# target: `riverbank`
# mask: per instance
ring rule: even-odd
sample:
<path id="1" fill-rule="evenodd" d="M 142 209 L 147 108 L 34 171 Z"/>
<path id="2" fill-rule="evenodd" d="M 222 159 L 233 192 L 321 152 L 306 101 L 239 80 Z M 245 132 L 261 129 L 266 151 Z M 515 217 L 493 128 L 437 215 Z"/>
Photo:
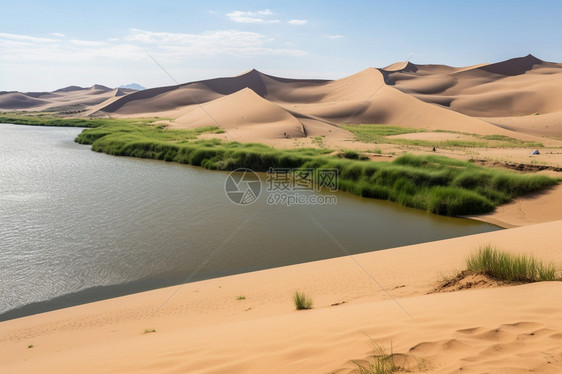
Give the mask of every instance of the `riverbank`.
<path id="1" fill-rule="evenodd" d="M 309 373 L 350 372 L 355 367 L 352 360 L 367 361 L 373 341 L 398 355 L 414 357 L 412 372 L 446 373 L 461 369 L 468 373 L 502 368 L 511 373 L 523 368 L 548 373 L 556 373 L 562 369 L 561 349 L 562 323 L 556 316 L 562 313 L 562 305 L 552 296 L 562 292 L 562 283 L 552 282 L 494 288 L 478 288 L 457 292 L 429 294 L 444 278 L 462 268 L 465 258 L 481 245 L 492 244 L 512 253 L 531 253 L 540 259 L 562 265 L 562 258 L 556 234 L 562 229 L 562 220 L 541 224 L 357 255 L 354 261 L 348 257 L 303 264 L 187 284 L 74 307 L 0 323 L 0 359 L 4 373 L 65 372 L 104 373 L 186 372 L 197 373 L 228 372 L 260 373 L 264 370 L 281 373 L 305 372 Z M 313 310 L 295 311 L 291 300 L 292 293 L 298 289 L 306 292 L 315 301 Z"/>
<path id="2" fill-rule="evenodd" d="M 125 119 L 69 119 L 68 126 L 75 126 L 79 123 L 93 121 L 91 128 L 84 130 L 76 139 L 76 143 L 92 145 L 92 150 L 118 156 L 127 156 L 177 162 L 217 170 L 231 170 L 246 168 L 256 171 L 266 171 L 271 168 L 312 169 L 329 169 L 338 171 L 339 189 L 361 196 L 391 201 L 406 206 L 441 215 L 454 216 L 487 213 L 519 196 L 540 191 L 557 184 L 558 180 L 545 175 L 516 174 L 515 172 L 478 166 L 473 163 L 443 156 L 403 154 L 389 163 L 373 161 L 370 153 L 361 153 L 349 150 L 335 153 L 319 143 L 316 148 L 304 148 L 295 143 L 291 149 L 278 149 L 261 144 L 232 142 L 213 137 L 224 136 L 225 131 L 217 127 L 205 127 L 186 129 L 169 129 L 154 118 Z M 37 114 L 36 116 L 14 115 L 0 118 L 0 122 L 15 119 L 20 124 L 54 126 L 64 126 L 64 119 Z M 400 134 L 413 130 L 389 126 L 370 126 L 357 128 L 362 137 L 380 141 L 383 135 L 393 135 L 398 129 Z M 527 144 L 504 136 L 494 141 L 502 143 L 499 147 L 504 147 L 511 142 Z M 214 138 L 200 139 L 208 134 Z M 364 138 L 358 138 L 358 142 L 365 142 Z"/>
<path id="3" fill-rule="evenodd" d="M 543 175 L 525 175 L 503 170 L 481 167 L 469 162 L 432 155 L 402 155 L 389 163 L 372 161 L 366 154 L 360 154 L 354 151 L 344 151 L 335 155 L 331 150 L 324 148 L 298 148 L 281 150 L 259 144 L 220 141 L 216 139 L 202 140 L 198 136 L 221 132 L 218 128 L 207 127 L 188 130 L 169 130 L 145 124 L 132 125 L 125 124 L 121 126 L 105 125 L 84 131 L 75 139 L 79 143 L 92 145 L 92 150 L 118 156 L 128 156 L 178 162 L 215 170 L 234 170 L 240 168 L 247 168 L 257 171 L 266 171 L 273 168 L 310 169 L 324 169 L 337 170 L 339 174 L 339 189 L 361 196 L 380 199 L 442 215 L 452 216 L 490 212 L 497 206 L 506 203 L 519 196 L 544 189 L 557 184 L 557 180 Z"/>

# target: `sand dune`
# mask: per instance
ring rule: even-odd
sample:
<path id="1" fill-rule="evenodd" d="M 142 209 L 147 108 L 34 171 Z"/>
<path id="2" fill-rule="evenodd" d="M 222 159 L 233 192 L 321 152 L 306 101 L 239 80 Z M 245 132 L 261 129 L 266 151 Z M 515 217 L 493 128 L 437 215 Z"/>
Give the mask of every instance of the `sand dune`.
<path id="1" fill-rule="evenodd" d="M 562 67 L 558 64 L 543 61 L 531 55 L 492 64 L 482 64 L 464 68 L 453 68 L 429 65 L 417 65 L 417 70 L 408 72 L 400 70 L 396 72 L 389 71 L 389 77 L 394 81 L 397 88 L 426 102 L 442 105 L 464 114 L 475 117 L 507 117 L 538 113 L 550 113 L 562 111 Z"/>
<path id="2" fill-rule="evenodd" d="M 408 61 L 404 62 L 397 62 L 381 69 L 385 71 L 386 72 L 415 72 L 419 70 L 418 66 Z"/>
<path id="3" fill-rule="evenodd" d="M 538 257 L 562 265 L 562 257 L 556 235 L 562 228 L 562 220 L 543 224 L 356 255 L 356 259 L 396 300 L 391 300 L 385 292 L 349 258 L 345 257 L 187 284 L 180 288 L 167 288 L 84 305 L 0 323 L 0 357 L 3 373 L 73 373 L 119 373 L 178 372 L 203 373 L 228 372 L 261 373 L 265 371 L 280 373 L 350 373 L 356 362 L 367 361 L 373 341 L 394 352 L 398 360 L 405 357 L 412 372 L 440 373 L 463 372 L 474 373 L 489 372 L 518 373 L 532 371 L 558 374 L 562 369 L 562 305 L 556 296 L 562 292 L 562 283 L 558 282 L 429 294 L 444 276 L 462 268 L 465 257 L 479 246 L 490 243 L 513 253 L 532 253 Z M 314 298 L 315 308 L 308 311 L 295 311 L 290 300 L 294 289 L 302 289 Z M 237 300 L 237 295 L 244 295 L 247 299 Z M 171 300 L 161 305 L 176 290 Z"/>
<path id="4" fill-rule="evenodd" d="M 102 109 L 103 111 L 118 114 L 129 114 L 150 113 L 175 110 L 183 106 L 206 103 L 226 95 L 231 95 L 245 88 L 249 88 L 257 94 L 274 102 L 313 101 L 322 98 L 306 92 L 315 86 L 322 85 L 327 81 L 315 80 L 295 80 L 269 76 L 254 69 L 238 76 L 212 79 L 173 86 L 149 89 L 140 91 L 109 106 Z"/>
<path id="5" fill-rule="evenodd" d="M 552 113 L 544 114 L 537 113 L 533 115 L 513 117 L 498 117 L 482 118 L 485 120 L 498 126 L 513 131 L 538 136 L 542 136 L 562 138 L 562 111 Z"/>
<path id="6" fill-rule="evenodd" d="M 27 109 L 36 107 L 43 106 L 49 103 L 48 101 L 42 100 L 38 98 L 29 96 L 22 93 L 16 92 L 8 92 L 6 93 L 0 93 L 0 109 L 9 110 L 23 109 Z"/>
<path id="7" fill-rule="evenodd" d="M 254 69 L 237 76 L 212 79 L 134 92 L 126 89 L 112 90 L 104 86 L 95 85 L 89 88 L 71 86 L 49 93 L 0 93 L 0 110 L 55 110 L 76 116 L 145 117 L 171 118 L 170 126 L 174 128 L 190 128 L 204 124 L 223 127 L 225 134 L 207 134 L 202 137 L 215 137 L 221 139 L 264 143 L 278 147 L 315 146 L 313 137 L 323 137 L 329 147 L 369 150 L 372 145 L 354 142 L 354 135 L 337 127 L 343 124 L 379 124 L 485 135 L 502 135 L 526 141 L 541 143 L 547 147 L 560 146 L 562 142 L 548 137 L 562 137 L 562 64 L 545 62 L 530 55 L 497 63 L 458 67 L 416 64 L 409 61 L 396 63 L 381 69 L 369 68 L 347 77 L 335 80 L 314 80 L 281 78 L 265 74 Z M 504 160 L 515 153 L 506 149 L 500 154 L 482 149 L 475 153 Z M 470 158 L 469 152 L 453 152 L 447 153 L 454 157 Z M 385 147 L 385 152 L 404 152 L 392 146 Z M 203 108 L 208 105 L 215 114 L 211 116 Z M 553 165 L 559 164 L 553 155 Z"/>
<path id="8" fill-rule="evenodd" d="M 343 124 L 386 124 L 435 130 L 443 130 L 490 135 L 495 134 L 548 143 L 553 141 L 540 139 L 545 136 L 561 137 L 562 129 L 559 119 L 562 108 L 562 64 L 546 62 L 530 55 L 495 63 L 487 63 L 464 67 L 415 64 L 409 61 L 396 63 L 381 69 L 369 68 L 350 76 L 335 80 L 314 80 L 281 78 L 265 74 L 254 69 L 238 76 L 209 79 L 173 86 L 161 87 L 135 92 L 125 89 L 112 90 L 99 84 L 89 88 L 71 86 L 49 93 L 19 93 L 13 92 L 0 94 L 0 110 L 31 110 L 79 110 L 79 116 L 149 117 L 154 116 L 171 118 L 174 127 L 192 127 L 199 124 L 212 122 L 242 132 L 244 139 L 272 144 L 278 140 L 279 133 L 297 137 L 307 135 L 306 124 L 317 134 L 327 135 L 337 126 Z M 251 90 L 255 95 L 236 96 L 237 111 L 253 118 L 246 122 L 228 116 L 216 115 L 222 119 L 216 122 L 203 110 L 196 110 L 198 105 L 209 104 L 215 112 L 227 113 L 234 108 L 232 99 L 219 100 L 236 94 L 246 89 Z M 279 125 L 280 107 L 284 110 L 283 118 L 293 123 L 292 130 Z M 252 109 L 253 104 L 260 108 L 274 108 L 269 116 L 257 109 Z M 301 129 L 294 133 L 295 121 L 301 122 Z"/>
<path id="9" fill-rule="evenodd" d="M 117 96 L 123 96 L 135 91 L 128 89 L 112 89 L 105 86 L 96 84 L 91 87 L 85 88 L 75 86 L 71 86 L 59 89 L 52 92 L 36 92 L 22 93 L 16 92 L 0 93 L 0 110 L 8 110 L 63 111 L 71 109 L 80 109 L 87 110 L 102 103 L 109 98 Z"/>
<path id="10" fill-rule="evenodd" d="M 492 64 L 482 64 L 459 68 L 442 65 L 417 65 L 410 62 L 400 62 L 381 69 L 369 68 L 348 77 L 332 81 L 318 80 L 300 80 L 275 77 L 253 70 L 238 76 L 200 81 L 182 85 L 151 89 L 125 96 L 97 109 L 118 116 L 163 116 L 175 119 L 179 126 L 188 126 L 185 107 L 211 102 L 247 88 L 264 99 L 282 107 L 297 119 L 315 120 L 315 128 L 326 126 L 321 132 L 327 134 L 334 125 L 372 123 L 466 132 L 486 135 L 497 134 L 523 139 L 558 133 L 558 129 L 543 132 L 531 130 L 520 131 L 521 126 L 509 126 L 503 121 L 486 121 L 488 117 L 517 118 L 524 114 L 546 114 L 562 112 L 562 65 L 542 61 L 530 55 Z M 188 118 L 193 123 L 207 123 L 210 118 L 205 119 L 206 113 L 199 111 L 200 119 L 192 112 Z M 259 131 L 253 124 L 252 131 L 256 131 L 255 141 L 268 141 L 267 134 Z M 270 120 L 267 116 L 260 116 L 261 123 L 277 122 L 275 113 Z"/>
<path id="11" fill-rule="evenodd" d="M 484 71 L 495 74 L 511 76 L 519 75 L 524 74 L 532 69 L 537 65 L 542 65 L 546 63 L 541 60 L 530 54 L 528 56 L 510 59 L 502 62 L 489 64 L 476 68 Z"/>
<path id="12" fill-rule="evenodd" d="M 263 138 L 306 137 L 306 132 L 302 124 L 299 120 L 279 106 L 264 99 L 249 88 L 245 88 L 237 92 L 200 105 L 192 105 L 181 110 L 171 128 L 193 128 L 207 126 L 217 126 L 217 123 L 223 129 L 240 141 L 247 139 Z"/>

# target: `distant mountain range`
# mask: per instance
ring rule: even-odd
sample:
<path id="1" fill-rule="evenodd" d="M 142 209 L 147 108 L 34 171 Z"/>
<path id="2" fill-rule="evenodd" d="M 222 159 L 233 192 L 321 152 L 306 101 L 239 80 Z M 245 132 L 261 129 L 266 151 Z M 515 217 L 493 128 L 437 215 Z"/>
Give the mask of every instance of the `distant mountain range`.
<path id="1" fill-rule="evenodd" d="M 123 85 L 119 86 L 119 88 L 123 88 L 136 90 L 141 91 L 147 89 L 141 85 L 137 83 L 129 83 L 131 84 Z"/>

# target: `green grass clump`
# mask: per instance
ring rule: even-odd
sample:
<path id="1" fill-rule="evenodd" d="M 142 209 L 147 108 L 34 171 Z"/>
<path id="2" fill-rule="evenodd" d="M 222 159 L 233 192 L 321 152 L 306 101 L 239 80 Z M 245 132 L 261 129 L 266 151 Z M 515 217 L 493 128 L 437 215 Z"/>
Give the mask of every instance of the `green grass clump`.
<path id="1" fill-rule="evenodd" d="M 373 343 L 373 349 L 371 359 L 365 364 L 361 364 L 354 362 L 356 366 L 356 373 L 361 374 L 390 374 L 405 370 L 399 365 L 395 361 L 395 357 L 392 351 L 389 355 L 385 348 L 378 344 Z"/>
<path id="2" fill-rule="evenodd" d="M 545 264 L 532 256 L 512 254 L 492 247 L 488 245 L 479 249 L 479 251 L 469 257 L 466 262 L 468 271 L 484 274 L 501 281 L 510 282 L 527 282 L 550 281 L 556 280 L 556 267 L 552 264 Z"/>
<path id="3" fill-rule="evenodd" d="M 521 147 L 537 148 L 544 147 L 543 143 L 532 141 L 525 141 L 513 138 L 503 135 L 481 135 L 454 131 L 440 130 L 432 130 L 383 125 L 363 124 L 355 126 L 345 125 L 341 127 L 353 133 L 357 141 L 368 143 L 398 144 L 409 146 L 434 147 L 483 148 L 481 147 L 496 148 Z M 407 139 L 387 138 L 390 136 L 429 131 L 451 133 L 474 137 L 474 139 L 453 139 L 438 141 L 415 139 Z"/>
<path id="4" fill-rule="evenodd" d="M 340 172 L 340 189 L 362 196 L 388 200 L 407 206 L 438 214 L 451 216 L 482 213 L 492 211 L 494 207 L 505 203 L 516 197 L 554 185 L 557 181 L 546 176 L 518 174 L 514 172 L 477 166 L 469 162 L 434 155 L 424 156 L 404 155 L 389 163 L 379 162 L 364 162 L 348 160 L 327 160 L 323 165 L 318 162 L 310 162 L 304 166 L 337 168 Z"/>
<path id="5" fill-rule="evenodd" d="M 296 309 L 298 310 L 302 310 L 311 309 L 313 305 L 313 303 L 312 299 L 303 292 L 297 291 L 296 290 L 293 296 L 293 301 Z"/>
<path id="6" fill-rule="evenodd" d="M 361 157 L 360 156 L 357 152 L 349 150 L 343 152 L 343 157 L 347 159 L 357 160 Z"/>
<path id="7" fill-rule="evenodd" d="M 241 295 L 240 295 L 236 297 L 236 300 L 245 300 L 246 298 L 245 296 Z"/>

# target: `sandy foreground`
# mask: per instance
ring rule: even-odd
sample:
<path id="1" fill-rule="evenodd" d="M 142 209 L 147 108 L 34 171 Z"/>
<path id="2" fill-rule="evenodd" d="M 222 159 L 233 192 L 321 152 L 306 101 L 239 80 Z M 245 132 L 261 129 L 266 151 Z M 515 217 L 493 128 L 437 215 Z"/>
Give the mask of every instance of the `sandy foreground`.
<path id="1" fill-rule="evenodd" d="M 8 321 L 0 323 L 0 367 L 2 373 L 264 373 L 348 373 L 356 367 L 353 361 L 362 362 L 368 359 L 373 341 L 398 355 L 397 359 L 406 358 L 408 370 L 432 373 L 521 373 L 525 372 L 562 373 L 562 282 L 552 282 L 503 287 L 479 288 L 454 292 L 428 294 L 446 277 L 463 268 L 466 256 L 481 245 L 492 244 L 513 253 L 531 253 L 542 259 L 562 266 L 562 250 L 559 233 L 562 229 L 562 220 L 511 229 L 357 255 L 226 277 L 141 293 Z M 305 291 L 314 299 L 314 310 L 295 311 L 291 298 L 296 289 Z"/>

